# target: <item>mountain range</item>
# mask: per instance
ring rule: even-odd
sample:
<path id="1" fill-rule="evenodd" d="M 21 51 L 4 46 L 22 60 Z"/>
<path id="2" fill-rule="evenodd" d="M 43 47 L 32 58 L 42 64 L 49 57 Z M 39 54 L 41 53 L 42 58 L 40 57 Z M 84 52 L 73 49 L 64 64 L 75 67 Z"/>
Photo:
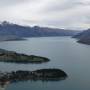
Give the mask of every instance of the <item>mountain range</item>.
<path id="1" fill-rule="evenodd" d="M 13 35 L 19 37 L 40 37 L 55 36 L 72 36 L 76 34 L 77 33 L 79 32 L 77 31 L 71 30 L 67 30 L 55 28 L 44 27 L 34 26 L 32 27 L 28 26 L 24 26 L 16 24 L 13 24 L 6 21 L 5 21 L 1 23 L 0 26 L 0 36 L 1 36 L 5 35 L 3 36 L 8 35 Z"/>

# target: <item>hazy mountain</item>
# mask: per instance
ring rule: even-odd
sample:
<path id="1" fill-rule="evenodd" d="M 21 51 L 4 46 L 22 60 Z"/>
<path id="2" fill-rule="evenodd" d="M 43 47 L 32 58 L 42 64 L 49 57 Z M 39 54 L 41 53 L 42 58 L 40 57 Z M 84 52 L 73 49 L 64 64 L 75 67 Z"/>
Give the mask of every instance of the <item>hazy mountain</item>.
<path id="1" fill-rule="evenodd" d="M 77 38 L 78 40 L 78 42 L 86 44 L 90 44 L 90 29 L 86 30 L 74 36 L 74 38 Z"/>
<path id="2" fill-rule="evenodd" d="M 37 37 L 52 36 L 71 36 L 76 34 L 77 32 L 78 31 L 71 30 L 67 30 L 54 28 L 42 27 L 37 26 L 31 27 L 27 26 L 23 26 L 15 24 L 12 24 L 8 22 L 5 21 L 1 23 L 0 26 L 0 35 L 12 35 L 20 37 Z"/>

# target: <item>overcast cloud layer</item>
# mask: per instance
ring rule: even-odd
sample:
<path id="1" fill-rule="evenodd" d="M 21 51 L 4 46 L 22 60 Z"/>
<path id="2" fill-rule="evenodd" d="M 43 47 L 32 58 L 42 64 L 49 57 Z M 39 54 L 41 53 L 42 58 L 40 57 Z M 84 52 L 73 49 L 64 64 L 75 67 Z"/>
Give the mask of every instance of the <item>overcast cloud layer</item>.
<path id="1" fill-rule="evenodd" d="M 45 26 L 54 27 L 70 29 L 86 29 L 90 27 L 90 0 L 0 0 L 0 21 L 6 20 L 12 22 L 21 24 L 30 25 L 36 25 Z"/>

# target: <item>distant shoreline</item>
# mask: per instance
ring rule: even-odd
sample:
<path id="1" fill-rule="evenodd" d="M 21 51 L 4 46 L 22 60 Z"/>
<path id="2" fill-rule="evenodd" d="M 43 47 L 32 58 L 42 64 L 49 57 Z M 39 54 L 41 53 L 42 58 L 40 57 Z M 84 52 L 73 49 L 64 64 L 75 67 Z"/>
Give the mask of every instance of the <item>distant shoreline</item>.
<path id="1" fill-rule="evenodd" d="M 11 41 L 19 41 L 28 40 L 23 38 L 21 39 L 14 39 L 4 40 L 0 40 L 0 42 Z"/>

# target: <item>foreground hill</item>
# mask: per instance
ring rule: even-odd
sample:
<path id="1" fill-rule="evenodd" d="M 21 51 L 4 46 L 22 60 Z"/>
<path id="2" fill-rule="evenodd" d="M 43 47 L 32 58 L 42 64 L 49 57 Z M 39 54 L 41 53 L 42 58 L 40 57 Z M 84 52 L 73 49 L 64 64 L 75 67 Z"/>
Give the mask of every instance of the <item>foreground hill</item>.
<path id="1" fill-rule="evenodd" d="M 74 38 L 77 38 L 79 43 L 81 43 L 90 45 L 90 29 L 89 29 L 87 30 L 86 30 L 74 36 Z"/>
<path id="2" fill-rule="evenodd" d="M 12 35 L 20 37 L 42 37 L 46 36 L 44 37 L 49 36 L 72 36 L 76 34 L 77 32 L 78 31 L 68 30 L 54 28 L 42 27 L 37 26 L 31 27 L 27 26 L 23 26 L 15 24 L 13 24 L 9 23 L 5 21 L 1 23 L 0 26 L 0 35 Z"/>
<path id="3" fill-rule="evenodd" d="M 23 71 L 21 70 L 9 72 L 7 73 L 8 72 L 2 73 L 0 73 L 0 84 L 3 85 L 7 82 L 13 83 L 21 81 L 26 81 L 30 80 L 33 81 L 31 80 L 35 81 L 39 80 L 44 81 L 56 81 L 63 80 L 67 78 L 67 75 L 63 70 L 59 69 L 38 69 L 40 70 L 30 71 Z"/>

